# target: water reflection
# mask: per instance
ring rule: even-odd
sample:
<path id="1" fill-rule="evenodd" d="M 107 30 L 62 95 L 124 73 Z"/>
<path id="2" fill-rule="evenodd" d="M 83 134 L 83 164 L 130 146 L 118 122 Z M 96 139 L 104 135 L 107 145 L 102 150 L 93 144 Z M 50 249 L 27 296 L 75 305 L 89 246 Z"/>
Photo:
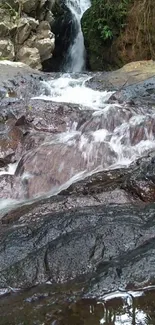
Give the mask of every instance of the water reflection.
<path id="1" fill-rule="evenodd" d="M 52 285 L 40 286 L 24 292 L 16 293 L 6 296 L 0 299 L 0 324 L 3 325 L 103 325 L 155 325 L 155 289 L 148 289 L 143 292 L 142 291 L 137 294 L 136 292 L 121 293 L 116 292 L 116 294 L 108 295 L 103 296 L 101 300 L 89 299 L 81 299 L 82 288 L 83 284 L 72 284 L 68 285 L 59 285 L 54 286 Z"/>

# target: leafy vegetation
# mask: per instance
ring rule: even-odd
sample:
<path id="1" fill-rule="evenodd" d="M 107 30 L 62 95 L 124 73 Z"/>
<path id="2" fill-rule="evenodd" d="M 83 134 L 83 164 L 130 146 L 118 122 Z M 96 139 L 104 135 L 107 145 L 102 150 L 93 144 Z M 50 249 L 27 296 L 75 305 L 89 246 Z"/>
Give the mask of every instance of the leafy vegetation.
<path id="1" fill-rule="evenodd" d="M 125 27 L 128 5 L 131 0 L 93 0 L 92 3 L 91 11 L 89 11 L 89 14 L 85 20 L 83 24 L 83 28 L 85 35 L 89 33 L 90 31 L 94 30 L 99 38 L 100 38 L 105 41 L 106 40 L 111 40 L 111 39 L 119 34 L 121 29 Z"/>
<path id="2" fill-rule="evenodd" d="M 112 70 L 118 68 L 131 61 L 146 60 L 155 59 L 155 11 L 154 0 L 92 0 L 92 6 L 87 10 L 82 19 L 82 25 L 90 68 L 93 70 Z"/>

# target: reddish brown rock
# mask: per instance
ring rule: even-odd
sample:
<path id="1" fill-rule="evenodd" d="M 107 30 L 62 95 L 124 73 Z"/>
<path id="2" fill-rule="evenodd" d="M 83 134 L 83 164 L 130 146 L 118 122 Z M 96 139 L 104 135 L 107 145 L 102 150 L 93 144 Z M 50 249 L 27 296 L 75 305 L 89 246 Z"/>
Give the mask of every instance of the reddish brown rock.
<path id="1" fill-rule="evenodd" d="M 13 119 L 9 118 L 3 125 L 3 131 L 1 132 L 0 143 L 0 158 L 6 160 L 9 162 L 14 161 L 19 159 L 21 151 L 23 138 L 23 133 L 21 129 L 17 126 L 15 125 L 16 121 L 16 119 L 12 118 Z"/>
<path id="2" fill-rule="evenodd" d="M 114 162 L 115 157 L 115 153 L 109 148 L 108 144 L 101 143 L 92 145 L 90 141 L 90 149 L 86 152 L 86 148 L 81 146 L 80 140 L 76 138 L 67 143 L 49 143 L 42 145 L 38 148 L 31 151 L 24 155 L 20 162 L 16 172 L 16 176 L 22 176 L 22 183 L 25 189 L 26 193 L 26 197 L 30 198 L 40 193 L 45 193 L 51 190 L 55 187 L 59 186 L 63 184 L 78 173 L 83 172 L 90 171 L 100 166 L 105 167 Z"/>

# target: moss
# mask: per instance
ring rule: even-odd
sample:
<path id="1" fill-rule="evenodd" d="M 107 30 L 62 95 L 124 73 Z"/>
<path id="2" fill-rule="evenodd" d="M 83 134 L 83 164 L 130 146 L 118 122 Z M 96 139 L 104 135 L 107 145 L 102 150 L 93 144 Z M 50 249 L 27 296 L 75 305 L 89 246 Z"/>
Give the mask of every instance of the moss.
<path id="1" fill-rule="evenodd" d="M 88 54 L 89 63 L 92 70 L 111 70 L 120 67 L 124 64 L 134 60 L 138 60 L 154 58 L 155 56 L 153 49 L 155 48 L 155 20 L 154 22 L 155 11 L 154 0 L 92 0 L 92 5 L 83 16 L 82 21 L 82 27 L 85 39 L 85 43 Z"/>

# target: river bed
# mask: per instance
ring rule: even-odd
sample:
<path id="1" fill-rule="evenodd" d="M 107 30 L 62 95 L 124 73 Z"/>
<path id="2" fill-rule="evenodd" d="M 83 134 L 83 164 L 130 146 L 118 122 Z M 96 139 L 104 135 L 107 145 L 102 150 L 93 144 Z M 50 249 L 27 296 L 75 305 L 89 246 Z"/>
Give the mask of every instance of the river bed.
<path id="1" fill-rule="evenodd" d="M 20 325 L 31 324 L 47 325 L 116 324 L 154 324 L 154 265 L 155 261 L 154 218 L 155 187 L 154 182 L 155 140 L 155 120 L 154 107 L 149 101 L 144 103 L 141 95 L 136 95 L 141 104 L 136 103 L 130 87 L 122 90 L 132 94 L 130 101 L 123 100 L 115 89 L 92 90 L 88 85 L 92 81 L 90 74 L 54 74 L 36 77 L 24 75 L 16 78 L 17 86 L 12 82 L 13 92 L 1 100 L 1 132 L 3 139 L 1 143 L 1 194 L 0 279 L 1 293 L 6 293 L 0 298 L 1 324 Z M 140 85 L 142 95 L 144 90 L 150 94 L 150 86 Z M 76 281 L 79 276 L 84 277 L 83 281 Z"/>
<path id="2" fill-rule="evenodd" d="M 146 325 L 155 324 L 155 315 L 154 311 L 155 305 L 155 294 L 154 287 L 149 287 L 145 290 L 122 292 L 121 290 L 110 294 L 106 294 L 101 298 L 96 299 L 90 298 L 80 299 L 83 282 L 78 282 L 80 283 L 57 286 L 59 285 L 46 285 L 35 288 L 25 292 L 13 293 L 0 299 L 1 319 L 1 324 L 6 325 L 10 324 L 23 325 L 29 324 L 30 325 L 74 325 L 101 325 L 99 324 L 114 325 Z"/>

